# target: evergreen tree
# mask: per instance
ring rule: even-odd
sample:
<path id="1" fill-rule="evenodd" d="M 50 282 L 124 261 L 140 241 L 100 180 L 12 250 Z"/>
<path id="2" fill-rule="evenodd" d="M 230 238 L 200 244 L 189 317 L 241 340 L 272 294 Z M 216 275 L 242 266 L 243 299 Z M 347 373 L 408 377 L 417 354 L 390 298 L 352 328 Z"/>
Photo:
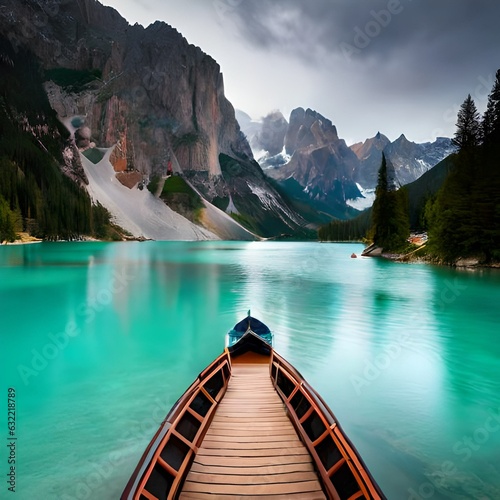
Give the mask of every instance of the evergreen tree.
<path id="1" fill-rule="evenodd" d="M 15 240 L 15 234 L 14 213 L 10 210 L 8 202 L 0 195 L 0 244 L 4 241 L 10 242 Z"/>
<path id="2" fill-rule="evenodd" d="M 92 232 L 95 237 L 101 239 L 105 239 L 108 237 L 108 233 L 110 225 L 110 221 L 111 215 L 107 209 L 98 202 L 94 205 L 92 205 Z"/>
<path id="3" fill-rule="evenodd" d="M 373 239 L 375 244 L 382 246 L 382 241 L 385 237 L 384 233 L 385 221 L 387 221 L 389 217 L 388 206 L 388 191 L 387 168 L 387 164 L 385 154 L 382 152 L 382 160 L 378 175 L 376 191 L 376 197 L 372 209 L 372 225 Z"/>
<path id="4" fill-rule="evenodd" d="M 409 235 L 409 224 L 408 203 L 407 192 L 403 189 L 397 190 L 389 184 L 387 161 L 383 153 L 381 166 L 378 175 L 378 181 L 376 191 L 376 198 L 372 210 L 372 227 L 371 231 L 374 243 L 387 251 L 397 251 L 404 246 Z"/>
<path id="5" fill-rule="evenodd" d="M 426 214 L 429 221 L 429 240 L 435 254 L 446 262 L 452 263 L 462 257 L 473 257 L 485 262 L 498 261 L 500 257 L 500 71 L 499 71 L 481 124 L 483 145 L 475 147 L 474 139 L 468 142 L 464 141 L 458 155 L 454 160 L 455 166 L 438 193 L 435 202 L 427 207 Z M 469 125 L 473 123 L 474 108 L 470 105 L 472 101 L 469 96 L 459 112 L 457 136 L 466 137 L 464 129 L 467 122 L 464 118 L 469 116 Z"/>
<path id="6" fill-rule="evenodd" d="M 488 105 L 485 115 L 491 122 L 489 132 L 485 137 L 477 172 L 477 186 L 473 193 L 473 199 L 482 233 L 482 249 L 486 259 L 500 261 L 500 70 L 497 70 L 494 84 L 488 100 Z"/>
<path id="7" fill-rule="evenodd" d="M 480 117 L 473 99 L 469 93 L 458 113 L 455 136 L 452 140 L 453 144 L 458 147 L 460 151 L 467 149 L 467 151 L 479 145 L 481 137 L 481 127 L 479 121 Z"/>
<path id="8" fill-rule="evenodd" d="M 494 116 L 494 102 L 490 94 L 488 100 L 487 107 L 483 115 L 483 118 L 481 124 L 481 135 L 482 143 L 485 144 L 489 142 L 491 138 L 493 132 Z"/>
<path id="9" fill-rule="evenodd" d="M 433 206 L 428 207 L 431 214 L 429 228 L 430 241 L 435 253 L 446 262 L 451 262 L 458 257 L 471 255 L 472 249 L 475 245 L 472 241 L 465 242 L 478 234 L 474 221 L 473 210 L 469 188 L 472 184 L 471 172 L 468 167 L 472 156 L 461 153 L 456 162 L 456 169 L 449 175 L 440 191 Z M 466 252 L 465 247 L 470 247 Z"/>
<path id="10" fill-rule="evenodd" d="M 487 108 L 483 116 L 482 129 L 483 142 L 486 144 L 490 144 L 496 142 L 500 142 L 500 70 L 498 70 L 496 74 L 496 79 L 488 99 Z"/>
<path id="11" fill-rule="evenodd" d="M 348 220 L 333 220 L 328 224 L 321 227 L 318 231 L 318 237 L 320 241 L 362 241 L 366 239 L 366 235 L 370 228 L 371 218 L 371 210 L 369 209 L 363 212 L 355 218 Z"/>
<path id="12" fill-rule="evenodd" d="M 377 182 L 376 193 L 381 194 L 379 193 L 387 192 L 389 187 L 387 171 L 387 163 L 386 158 L 384 153 L 382 153 L 382 162 L 378 174 Z"/>
<path id="13" fill-rule="evenodd" d="M 87 193 L 68 177 L 63 174 L 59 166 L 64 163 L 62 152 L 67 143 L 68 133 L 57 119 L 44 90 L 39 66 L 34 55 L 21 49 L 16 53 L 8 40 L 0 35 L 0 53 L 4 54 L 15 64 L 6 64 L 4 59 L 0 60 L 0 196 L 8 205 L 1 210 L 3 232 L 12 227 L 16 231 L 26 230 L 46 239 L 71 239 L 83 234 L 90 234 L 91 216 L 91 200 Z M 24 117 L 33 129 L 39 130 L 37 134 L 25 130 L 19 120 L 19 116 Z"/>

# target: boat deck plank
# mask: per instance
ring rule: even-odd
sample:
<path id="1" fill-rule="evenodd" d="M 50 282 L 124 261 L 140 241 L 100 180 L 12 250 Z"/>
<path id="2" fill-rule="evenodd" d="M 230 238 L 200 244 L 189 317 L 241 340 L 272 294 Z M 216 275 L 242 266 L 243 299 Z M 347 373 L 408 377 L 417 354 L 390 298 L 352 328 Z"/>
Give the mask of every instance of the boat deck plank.
<path id="1" fill-rule="evenodd" d="M 259 457 L 238 457 L 238 464 L 235 463 L 228 465 L 228 458 L 223 456 L 215 456 L 211 455 L 197 456 L 194 463 L 197 464 L 210 466 L 235 467 L 265 467 L 274 465 L 297 464 L 311 464 L 310 455 L 306 453 L 299 455 L 287 455 L 267 456 L 263 458 Z"/>
<path id="2" fill-rule="evenodd" d="M 271 432 L 272 433 L 282 431 L 282 433 L 288 433 L 291 431 L 295 432 L 292 424 L 287 425 L 274 422 L 266 423 L 258 422 L 254 422 L 252 429 L 246 429 L 246 435 L 260 435 Z M 239 423 L 224 422 L 226 423 L 215 424 L 215 423 L 211 425 L 211 428 L 221 431 L 221 436 L 227 433 L 231 433 L 235 431 L 240 431 L 245 428 Z M 227 431 L 223 433 L 222 431 Z"/>
<path id="3" fill-rule="evenodd" d="M 301 493 L 304 499 L 308 498 L 307 493 L 314 493 L 321 492 L 321 487 L 317 479 L 290 483 L 272 483 L 270 479 L 265 476 L 260 476 L 261 483 L 248 482 L 247 484 L 217 484 L 212 480 L 207 483 L 201 483 L 190 480 L 185 483 L 182 491 L 185 492 L 197 492 L 204 493 L 209 492 L 213 495 L 231 495 L 239 497 L 243 497 L 246 495 L 263 495 L 282 494 Z M 246 478 L 256 479 L 254 475 Z M 180 499 L 183 499 L 182 492 L 181 494 Z"/>
<path id="4" fill-rule="evenodd" d="M 286 428 L 282 429 L 278 427 L 274 428 L 264 429 L 266 428 L 251 429 L 231 428 L 220 427 L 218 430 L 219 431 L 218 436 L 221 438 L 227 437 L 233 439 L 239 437 L 244 437 L 254 439 L 258 436 L 265 436 L 269 437 L 278 436 L 294 436 L 295 432 L 293 428 Z"/>
<path id="5" fill-rule="evenodd" d="M 277 465 L 268 465 L 270 464 L 251 466 L 253 465 L 243 466 L 243 464 L 238 464 L 238 467 L 234 466 L 230 466 L 228 467 L 220 465 L 210 466 L 212 465 L 204 465 L 200 463 L 193 463 L 191 470 L 194 472 L 216 474 L 239 475 L 247 474 L 266 475 L 270 475 L 278 473 L 288 473 L 293 472 L 314 471 L 313 465 L 307 462 L 286 464 L 280 463 Z"/>
<path id="6" fill-rule="evenodd" d="M 309 500 L 324 500 L 325 496 L 323 492 L 309 492 L 306 497 L 304 497 L 304 493 L 299 492 L 299 493 L 274 494 L 258 495 L 245 495 L 244 500 L 261 500 L 266 499 L 275 500 L 285 500 L 289 499 L 294 500 L 301 500 L 305 498 Z M 183 500 L 214 500 L 214 498 L 230 499 L 234 497 L 234 495 L 219 494 L 217 497 L 210 493 L 203 493 L 185 492 L 182 497 Z"/>
<path id="7" fill-rule="evenodd" d="M 230 445 L 236 441 L 239 443 L 254 443 L 258 437 L 258 435 L 241 432 L 239 434 L 227 436 L 223 434 L 215 436 L 211 434 L 205 437 L 204 444 L 210 444 L 210 447 L 215 447 L 214 445 L 231 447 Z M 295 441 L 295 437 L 291 434 L 277 435 L 273 433 L 269 433 L 269 435 L 264 436 L 270 442 L 276 443 L 277 442 L 290 442 Z"/>
<path id="8" fill-rule="evenodd" d="M 217 410 L 184 483 L 180 496 L 180 500 L 237 497 L 247 500 L 269 498 L 325 499 L 308 451 L 299 439 L 271 382 L 267 363 L 234 363 L 227 391 Z"/>

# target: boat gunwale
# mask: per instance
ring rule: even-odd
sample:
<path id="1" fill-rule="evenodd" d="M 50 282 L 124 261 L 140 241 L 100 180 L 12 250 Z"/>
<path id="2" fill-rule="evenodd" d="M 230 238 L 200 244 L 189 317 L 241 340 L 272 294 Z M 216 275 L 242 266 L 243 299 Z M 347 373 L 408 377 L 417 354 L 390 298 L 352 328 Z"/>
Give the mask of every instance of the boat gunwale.
<path id="1" fill-rule="evenodd" d="M 336 445 L 341 444 L 338 448 L 356 479 L 365 498 L 382 499 L 386 498 L 364 462 L 356 448 L 344 431 L 334 413 L 320 395 L 307 381 L 293 365 L 272 348 L 270 366 L 270 373 L 273 384 L 288 410 L 290 419 L 314 460 L 317 469 L 321 476 L 322 482 L 329 495 L 335 499 L 340 498 L 336 491 L 332 491 L 330 485 L 334 486 L 329 478 L 335 471 L 336 463 L 329 471 L 325 468 L 315 449 L 315 443 L 319 444 L 326 436 L 327 431 Z M 326 430 L 315 441 L 311 440 L 303 428 L 297 414 L 291 404 L 291 400 L 299 391 L 307 398 L 312 408 L 316 409 L 316 413 L 323 421 Z M 288 371 L 280 370 L 295 386 L 288 398 L 277 385 L 277 376 L 281 365 Z M 273 379 L 272 372 L 273 364 L 276 365 L 276 377 Z M 290 375 L 295 379 L 291 380 Z"/>
<path id="2" fill-rule="evenodd" d="M 187 467 L 193 451 L 196 451 L 210 425 L 215 409 L 225 393 L 231 373 L 231 360 L 227 348 L 206 367 L 173 405 L 153 437 L 142 455 L 121 496 L 121 500 L 136 500 L 141 495 L 161 452 L 166 444 L 168 434 L 173 432 L 189 406 L 189 403 L 197 393 L 203 389 L 203 383 L 213 375 L 215 371 L 222 370 L 227 361 L 229 377 L 224 379 L 224 385 L 204 419 L 196 436 L 196 442 L 192 443 L 193 447 L 189 446 L 190 450 L 184 458 L 181 466 L 178 471 L 171 489 L 177 489 L 187 474 L 189 468 Z"/>

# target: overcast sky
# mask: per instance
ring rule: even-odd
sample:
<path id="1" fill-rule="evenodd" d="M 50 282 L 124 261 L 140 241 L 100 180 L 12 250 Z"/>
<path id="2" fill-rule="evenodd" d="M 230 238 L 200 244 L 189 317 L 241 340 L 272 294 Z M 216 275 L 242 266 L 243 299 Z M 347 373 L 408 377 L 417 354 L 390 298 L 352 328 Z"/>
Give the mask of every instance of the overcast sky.
<path id="1" fill-rule="evenodd" d="M 350 144 L 374 136 L 378 130 L 394 140 L 402 134 L 416 142 L 434 140 L 436 136 L 452 136 L 455 130 L 456 112 L 468 93 L 472 95 L 479 110 L 484 111 L 496 70 L 500 68 L 500 2 L 496 0 L 101 0 L 105 4 L 115 7 L 131 24 L 137 22 L 145 26 L 157 20 L 165 21 L 183 34 L 189 42 L 199 46 L 220 64 L 224 77 L 226 95 L 235 107 L 258 119 L 274 109 L 280 109 L 288 120 L 291 109 L 298 107 L 312 108 L 331 120 L 337 127 L 340 136 Z"/>

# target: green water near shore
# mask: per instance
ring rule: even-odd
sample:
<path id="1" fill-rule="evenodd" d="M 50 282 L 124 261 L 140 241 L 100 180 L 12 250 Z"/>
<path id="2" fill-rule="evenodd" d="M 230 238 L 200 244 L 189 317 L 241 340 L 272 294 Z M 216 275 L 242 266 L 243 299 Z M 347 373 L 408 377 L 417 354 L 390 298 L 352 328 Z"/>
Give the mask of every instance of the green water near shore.
<path id="1" fill-rule="evenodd" d="M 4 442 L 9 439 L 7 417 L 8 388 L 16 389 L 15 499 L 117 499 L 140 456 L 169 408 L 204 367 L 224 348 L 224 335 L 249 309 L 275 332 L 275 348 L 298 368 L 329 404 L 389 499 L 500 499 L 500 272 L 495 270 L 461 271 L 425 265 L 405 265 L 369 258 L 350 259 L 352 251 L 359 254 L 363 246 L 308 243 L 256 242 L 148 242 L 140 243 L 48 243 L 0 248 L 0 371 L 5 404 L 0 420 Z M 3 445 L 0 460 L 2 475 L 0 498 L 8 498 L 9 447 Z"/>

